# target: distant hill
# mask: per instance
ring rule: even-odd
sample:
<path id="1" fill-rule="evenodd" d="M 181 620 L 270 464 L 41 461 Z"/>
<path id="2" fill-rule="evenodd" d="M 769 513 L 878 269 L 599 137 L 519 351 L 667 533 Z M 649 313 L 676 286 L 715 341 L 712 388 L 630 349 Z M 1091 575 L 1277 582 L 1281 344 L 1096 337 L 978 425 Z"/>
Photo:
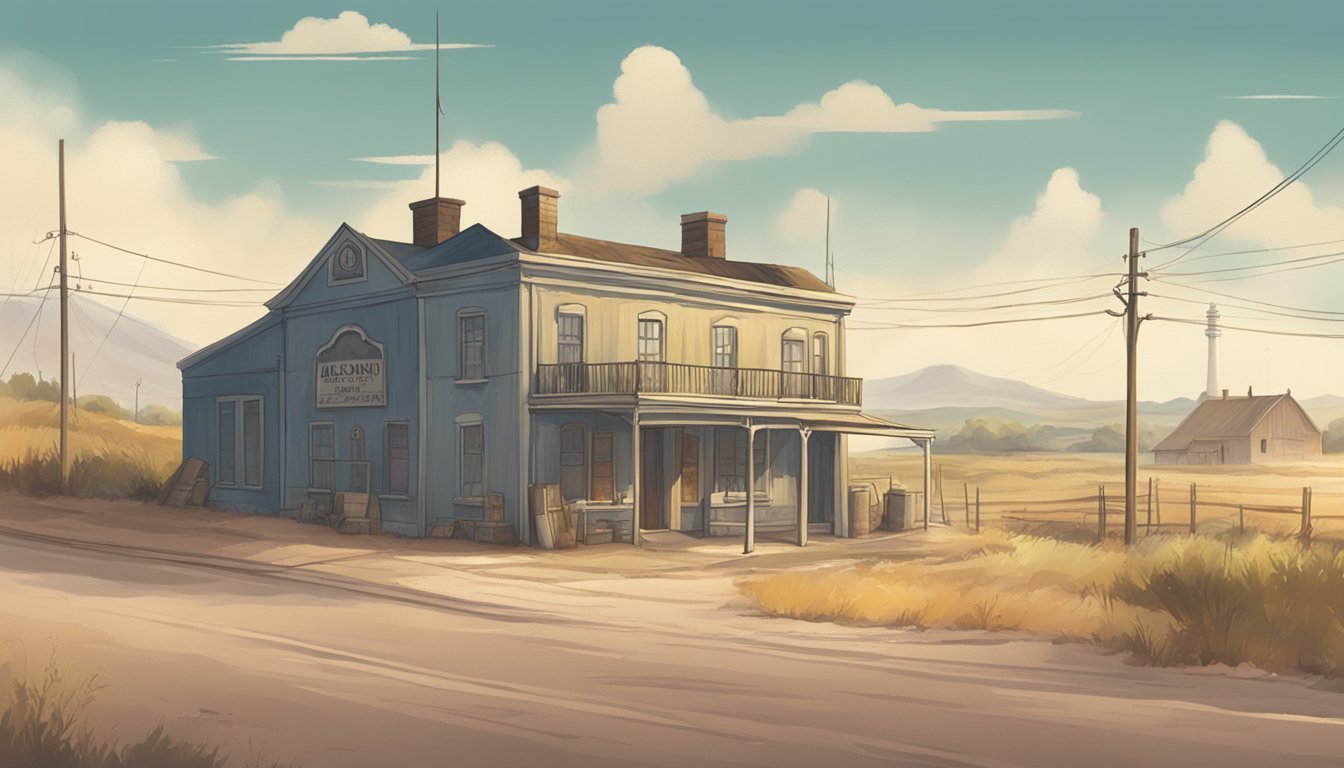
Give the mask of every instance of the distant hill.
<path id="1" fill-rule="evenodd" d="M 160 403 L 174 410 L 181 409 L 181 379 L 175 363 L 195 350 L 193 345 L 152 324 L 125 313 L 118 321 L 116 310 L 77 294 L 70 297 L 71 313 L 70 347 L 75 359 L 74 383 L 80 395 L 103 393 L 128 408 L 134 403 L 136 379 L 142 380 L 139 404 Z M 0 301 L 0 364 L 18 344 L 18 350 L 4 377 L 19 371 L 26 371 L 47 379 L 59 379 L 59 304 L 54 295 L 41 307 L 41 315 L 19 345 L 20 339 L 41 302 L 39 297 L 18 297 Z M 94 354 L 109 328 L 113 328 L 101 350 Z"/>
<path id="2" fill-rule="evenodd" d="M 924 368 L 901 376 L 865 381 L 865 407 L 876 409 L 921 410 L 952 407 L 997 408 L 1032 412 L 1041 409 L 1052 410 L 1085 407 L 1094 404 L 1088 400 L 1053 392 L 1015 380 L 988 376 L 956 365 L 938 365 Z"/>

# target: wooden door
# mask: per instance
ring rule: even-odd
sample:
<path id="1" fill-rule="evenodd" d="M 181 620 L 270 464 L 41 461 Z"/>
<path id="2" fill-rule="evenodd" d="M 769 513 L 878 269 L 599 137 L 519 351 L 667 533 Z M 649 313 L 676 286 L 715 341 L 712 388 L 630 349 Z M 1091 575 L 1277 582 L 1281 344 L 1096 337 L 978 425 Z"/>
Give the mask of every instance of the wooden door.
<path id="1" fill-rule="evenodd" d="M 808 493 L 808 523 L 832 523 L 835 504 L 835 435 L 826 433 L 814 433 L 809 441 L 808 458 L 809 462 Z"/>
<path id="2" fill-rule="evenodd" d="M 658 529 L 666 527 L 664 520 L 664 498 L 666 494 L 663 481 L 664 445 L 663 429 L 644 429 L 641 434 L 641 480 L 640 493 L 638 498 L 640 527 L 644 529 Z"/>

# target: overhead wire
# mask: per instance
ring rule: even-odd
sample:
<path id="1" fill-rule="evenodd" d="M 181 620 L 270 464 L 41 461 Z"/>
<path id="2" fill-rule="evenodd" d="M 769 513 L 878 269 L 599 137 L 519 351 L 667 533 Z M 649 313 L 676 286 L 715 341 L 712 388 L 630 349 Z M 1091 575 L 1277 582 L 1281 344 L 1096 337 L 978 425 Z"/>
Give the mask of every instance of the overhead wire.
<path id="1" fill-rule="evenodd" d="M 1219 325 L 1221 330 L 1232 330 L 1269 335 L 1311 338 L 1334 339 L 1344 339 L 1344 333 L 1333 334 L 1325 333 L 1284 331 L 1269 329 Z M 1205 322 L 1196 320 L 1158 316 L 1153 316 L 1148 319 L 1165 322 L 1204 326 Z"/>
<path id="2" fill-rule="evenodd" d="M 205 268 L 142 253 L 76 232 L 67 231 L 68 235 L 80 238 L 131 255 L 138 256 L 145 259 L 203 273 L 260 284 L 282 287 L 288 284 L 247 277 L 240 275 Z"/>
<path id="3" fill-rule="evenodd" d="M 951 324 L 904 324 L 898 323 L 864 326 L 848 326 L 849 330 L 859 331 L 876 330 L 896 330 L 967 328 L 1059 320 L 1107 314 L 1103 309 L 1096 311 L 1037 317 L 1018 318 Z"/>
<path id="4" fill-rule="evenodd" d="M 83 374 L 78 375 L 81 380 L 88 373 L 108 339 L 117 326 L 131 300 L 135 298 L 134 293 L 148 263 L 148 259 L 142 259 L 141 264 L 134 283 L 127 294 L 116 316 L 86 365 Z"/>
<path id="5" fill-rule="evenodd" d="M 18 351 L 22 347 L 24 339 L 33 328 L 34 324 L 40 317 L 47 298 L 50 294 L 49 290 L 43 293 L 43 299 L 42 299 L 24 331 L 15 342 L 15 346 L 8 358 L 4 366 L 0 368 L 0 376 L 4 376 Z M 52 278 L 54 282 L 54 275 Z"/>

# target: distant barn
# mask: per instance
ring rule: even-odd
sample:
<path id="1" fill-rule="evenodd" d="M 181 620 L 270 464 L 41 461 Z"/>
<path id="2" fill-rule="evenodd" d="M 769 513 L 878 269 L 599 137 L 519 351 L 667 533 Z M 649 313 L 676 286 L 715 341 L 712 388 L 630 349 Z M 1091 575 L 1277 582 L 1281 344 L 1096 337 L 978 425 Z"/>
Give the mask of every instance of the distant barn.
<path id="1" fill-rule="evenodd" d="M 1281 460 L 1300 460 L 1318 457 L 1322 454 L 1322 433 L 1305 411 L 1290 394 L 1259 396 L 1229 397 L 1224 389 L 1221 397 L 1202 401 L 1170 435 L 1153 448 L 1156 464 L 1242 464 Z"/>

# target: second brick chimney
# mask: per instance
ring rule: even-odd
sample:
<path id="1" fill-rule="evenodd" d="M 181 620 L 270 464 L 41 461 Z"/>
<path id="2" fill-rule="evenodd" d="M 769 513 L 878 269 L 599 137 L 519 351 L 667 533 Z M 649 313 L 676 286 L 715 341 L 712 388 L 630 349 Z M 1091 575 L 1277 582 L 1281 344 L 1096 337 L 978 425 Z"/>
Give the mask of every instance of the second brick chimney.
<path id="1" fill-rule="evenodd" d="M 726 236 L 725 232 L 727 216 L 720 214 L 706 211 L 681 215 L 682 237 L 682 255 L 694 257 L 726 259 Z"/>
<path id="2" fill-rule="evenodd" d="M 521 234 L 520 241 L 523 246 L 534 251 L 554 250 L 557 244 L 558 228 L 558 200 L 561 194 L 556 190 L 540 186 L 535 186 L 518 192 L 521 203 Z"/>
<path id="3" fill-rule="evenodd" d="M 439 197 L 426 199 L 409 204 L 413 217 L 413 244 L 430 249 L 460 232 L 461 208 L 465 204 L 463 200 Z"/>

